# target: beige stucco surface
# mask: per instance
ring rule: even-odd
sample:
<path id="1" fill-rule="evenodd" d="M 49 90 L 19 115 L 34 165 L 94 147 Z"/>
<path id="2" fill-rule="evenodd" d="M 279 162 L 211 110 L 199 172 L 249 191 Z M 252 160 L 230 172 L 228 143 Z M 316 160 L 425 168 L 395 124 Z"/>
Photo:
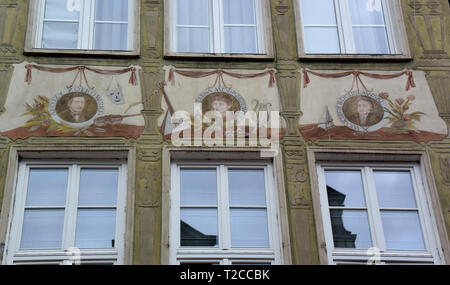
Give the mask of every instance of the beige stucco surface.
<path id="1" fill-rule="evenodd" d="M 416 129 L 442 134 L 447 134 L 447 127 L 445 121 L 439 117 L 439 113 L 423 71 L 412 71 L 414 80 L 416 87 L 406 91 L 407 76 L 403 76 L 393 79 L 375 79 L 366 77 L 362 75 L 360 77 L 367 89 L 376 94 L 387 92 L 392 101 L 398 98 L 406 99 L 407 95 L 414 95 L 416 98 L 407 113 L 418 111 L 425 113 L 419 122 L 415 122 Z M 318 123 L 327 106 L 335 126 L 342 126 L 345 124 L 339 119 L 336 107 L 337 101 L 352 89 L 353 81 L 354 77 L 352 75 L 340 78 L 321 78 L 313 74 L 309 74 L 310 82 L 306 87 L 302 86 L 301 93 L 301 110 L 304 114 L 300 119 L 300 125 L 313 124 Z M 364 70 L 364 72 L 376 74 L 395 74 L 403 71 L 388 71 Z M 321 70 L 318 72 L 330 74 L 343 72 L 343 71 Z M 356 83 L 353 90 L 357 90 Z M 360 90 L 364 90 L 360 83 Z"/>
<path id="2" fill-rule="evenodd" d="M 220 85 L 214 86 L 218 75 L 213 75 L 202 78 L 193 78 L 187 77 L 177 74 L 174 75 L 174 86 L 169 80 L 169 73 L 173 66 L 164 66 L 166 83 L 165 89 L 167 94 L 175 111 L 186 111 L 193 115 L 194 109 L 194 102 L 200 96 L 202 92 L 211 87 L 216 87 Z M 268 111 L 281 111 L 280 102 L 278 91 L 276 84 L 272 87 L 269 87 L 270 74 L 261 77 L 246 79 L 238 79 L 224 74 L 223 79 L 227 87 L 232 89 L 245 99 L 248 111 L 253 111 L 258 101 L 260 104 L 268 103 L 272 104 Z M 231 70 L 225 70 L 228 72 L 246 75 L 260 73 L 268 70 Z M 167 109 L 167 105 L 163 97 L 161 107 L 165 112 Z M 161 125 L 164 115 L 159 118 L 158 124 Z M 195 71 L 207 72 L 212 70 L 200 70 L 196 69 Z"/>
<path id="3" fill-rule="evenodd" d="M 77 73 L 77 70 L 63 73 L 52 73 L 40 71 L 36 69 L 32 70 L 32 80 L 30 86 L 25 82 L 27 61 L 14 65 L 14 70 L 5 106 L 6 111 L 0 115 L 0 131 L 5 131 L 14 129 L 22 126 L 31 118 L 29 115 L 23 116 L 25 112 L 25 102 L 33 106 L 34 100 L 37 96 L 46 96 L 49 100 L 68 86 L 72 84 Z M 108 98 L 105 92 L 111 81 L 111 75 L 101 75 L 90 71 L 86 71 L 86 75 L 89 85 L 94 88 L 93 91 L 102 97 L 105 109 L 104 115 L 120 115 L 135 114 L 139 113 L 142 108 L 142 104 L 137 105 L 132 107 L 125 113 L 132 103 L 141 102 L 142 100 L 139 78 L 137 86 L 133 86 L 129 83 L 130 73 L 114 76 L 122 89 L 126 103 L 122 105 L 116 105 Z M 141 126 L 145 124 L 142 116 L 125 118 L 122 123 Z M 127 68 L 127 66 L 121 67 L 115 67 L 95 66 L 94 68 L 106 70 L 115 70 Z M 114 78 L 111 84 L 112 88 L 117 87 Z M 65 68 L 74 66 L 45 66 L 52 67 Z M 74 86 L 80 86 L 79 81 L 79 77 L 75 82 Z M 87 87 L 83 78 L 81 86 Z"/>

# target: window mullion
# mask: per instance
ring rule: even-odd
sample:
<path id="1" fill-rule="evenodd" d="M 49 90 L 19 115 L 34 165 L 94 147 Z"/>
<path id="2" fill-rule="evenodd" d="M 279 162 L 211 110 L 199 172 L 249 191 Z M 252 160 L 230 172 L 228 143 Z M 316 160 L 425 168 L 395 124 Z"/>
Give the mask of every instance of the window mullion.
<path id="1" fill-rule="evenodd" d="M 65 250 L 75 246 L 76 223 L 77 217 L 78 195 L 79 187 L 79 183 L 80 169 L 78 165 L 72 165 L 69 170 L 69 178 L 66 203 L 65 218 L 63 234 L 63 243 L 62 248 Z"/>
<path id="2" fill-rule="evenodd" d="M 87 44 L 89 49 L 94 49 L 94 38 L 95 18 L 95 9 L 96 5 L 95 1 L 98 1 L 96 0 L 90 0 L 91 2 L 89 6 L 90 8 L 88 12 L 89 16 L 89 18 L 87 24 L 88 28 L 86 29 L 85 29 L 87 40 Z"/>
<path id="3" fill-rule="evenodd" d="M 347 0 L 336 0 L 336 13 L 340 23 L 338 23 L 339 25 L 340 34 L 342 34 L 343 42 L 343 47 L 341 46 L 341 53 L 347 54 L 356 53 L 356 51 L 353 34 L 352 24 L 350 11 Z"/>
<path id="4" fill-rule="evenodd" d="M 227 250 L 231 249 L 231 236 L 230 213 L 229 195 L 228 178 L 228 168 L 223 165 L 219 165 L 218 185 L 219 193 L 218 197 L 219 225 L 219 238 L 222 242 L 220 247 Z"/>
<path id="5" fill-rule="evenodd" d="M 381 250 L 382 251 L 386 251 L 386 245 L 384 237 L 384 232 L 382 222 L 380 209 L 377 196 L 373 173 L 372 169 L 369 167 L 365 167 L 363 170 L 363 175 L 367 191 L 365 191 L 366 193 L 367 204 L 370 227 L 372 235 L 373 241 L 373 246 Z"/>
<path id="6" fill-rule="evenodd" d="M 135 11 L 134 6 L 135 8 L 134 1 L 138 1 L 136 0 L 129 0 L 128 3 L 128 21 L 127 25 L 128 25 L 127 33 L 127 37 L 128 47 L 127 45 L 128 50 L 132 50 L 134 45 L 134 31 L 133 33 L 134 27 L 134 21 L 136 21 L 140 18 L 136 19 L 135 20 L 133 16 L 135 13 Z"/>
<path id="7" fill-rule="evenodd" d="M 90 24 L 91 10 L 92 0 L 83 0 L 82 2 L 80 14 L 79 30 L 78 49 L 88 49 L 89 47 L 89 34 Z"/>
<path id="8" fill-rule="evenodd" d="M 262 1 L 254 0 L 255 17 L 256 17 L 255 21 L 256 25 L 257 37 L 257 53 L 263 54 L 265 52 L 264 31 L 264 26 L 265 28 L 264 21 L 264 13 L 265 9 L 263 9 L 262 5 L 263 5 Z"/>
<path id="9" fill-rule="evenodd" d="M 37 17 L 38 21 L 36 32 L 36 42 L 35 47 L 37 47 L 42 48 L 42 44 L 43 30 L 45 15 L 45 0 L 42 0 L 38 2 L 38 12 Z"/>
<path id="10" fill-rule="evenodd" d="M 382 4 L 384 18 L 384 22 L 385 26 L 387 39 L 388 39 L 389 51 L 390 54 L 399 54 L 400 49 L 396 40 L 395 40 L 398 35 L 396 35 L 394 27 L 394 22 L 392 17 L 393 13 L 392 12 L 394 3 L 390 3 L 391 1 L 380 0 Z"/>
<path id="11" fill-rule="evenodd" d="M 178 0 L 172 0 L 171 2 L 170 0 L 168 5 L 170 5 L 169 9 L 170 25 L 170 50 L 173 51 L 177 51 L 177 36 L 178 14 Z"/>
<path id="12" fill-rule="evenodd" d="M 224 49 L 223 36 L 223 15 L 222 17 L 223 9 L 223 0 L 211 0 L 212 4 L 210 8 L 211 21 L 210 25 L 211 37 L 212 44 L 210 50 L 214 53 L 223 53 Z"/>

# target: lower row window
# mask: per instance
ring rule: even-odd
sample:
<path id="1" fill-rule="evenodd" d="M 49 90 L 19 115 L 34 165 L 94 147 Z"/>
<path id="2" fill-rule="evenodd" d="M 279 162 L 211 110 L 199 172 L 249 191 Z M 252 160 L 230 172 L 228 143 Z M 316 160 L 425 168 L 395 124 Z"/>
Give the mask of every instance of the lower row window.
<path id="1" fill-rule="evenodd" d="M 25 264 L 30 263 L 53 264 L 82 263 L 113 264 L 120 263 L 120 253 L 123 245 L 124 223 L 125 179 L 125 164 L 109 163 L 74 163 L 70 164 L 21 162 L 19 170 L 13 221 L 8 247 L 7 264 Z"/>
<path id="2" fill-rule="evenodd" d="M 361 263 L 369 262 L 385 264 L 412 263 L 438 263 L 438 257 L 434 225 L 427 202 L 427 197 L 420 174 L 420 167 L 416 165 L 390 166 L 356 166 L 318 165 L 318 170 L 320 194 L 329 263 L 334 264 Z"/>
<path id="3" fill-rule="evenodd" d="M 279 237 L 279 230 L 276 199 L 274 189 L 272 167 L 268 165 L 204 164 L 172 164 L 172 186 L 171 241 L 172 247 L 171 258 L 172 264 L 200 263 L 221 264 L 275 264 L 280 262 Z"/>

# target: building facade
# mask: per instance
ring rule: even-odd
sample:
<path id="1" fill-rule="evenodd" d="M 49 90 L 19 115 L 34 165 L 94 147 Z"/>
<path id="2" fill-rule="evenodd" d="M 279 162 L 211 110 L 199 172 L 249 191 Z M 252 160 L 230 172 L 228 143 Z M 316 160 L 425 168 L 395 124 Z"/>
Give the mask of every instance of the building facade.
<path id="1" fill-rule="evenodd" d="M 228 264 L 448 264 L 450 260 L 450 5 L 444 0 L 66 0 L 0 0 L 0 259 L 2 264 Z"/>

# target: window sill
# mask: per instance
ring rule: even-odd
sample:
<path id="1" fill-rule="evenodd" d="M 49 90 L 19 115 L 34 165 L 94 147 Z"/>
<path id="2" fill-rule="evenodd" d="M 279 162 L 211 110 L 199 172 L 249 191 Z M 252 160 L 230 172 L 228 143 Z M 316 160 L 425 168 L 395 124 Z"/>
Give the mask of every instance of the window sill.
<path id="1" fill-rule="evenodd" d="M 355 61 L 409 61 L 413 60 L 412 56 L 405 54 L 303 54 L 299 56 L 299 61 L 324 61 L 328 60 L 339 61 L 350 61 L 348 60 Z"/>
<path id="2" fill-rule="evenodd" d="M 235 60 L 233 59 L 250 60 L 274 60 L 274 56 L 270 54 L 245 54 L 213 53 L 191 53 L 169 52 L 165 51 L 164 58 L 169 59 L 212 59 Z"/>
<path id="3" fill-rule="evenodd" d="M 122 51 L 114 50 L 110 51 L 106 50 L 93 50 L 71 49 L 54 49 L 32 48 L 25 48 L 24 53 L 26 55 L 52 55 L 52 56 L 56 55 L 79 56 L 97 56 L 101 57 L 105 56 L 120 57 L 137 57 L 141 54 L 136 50 L 126 50 Z"/>

